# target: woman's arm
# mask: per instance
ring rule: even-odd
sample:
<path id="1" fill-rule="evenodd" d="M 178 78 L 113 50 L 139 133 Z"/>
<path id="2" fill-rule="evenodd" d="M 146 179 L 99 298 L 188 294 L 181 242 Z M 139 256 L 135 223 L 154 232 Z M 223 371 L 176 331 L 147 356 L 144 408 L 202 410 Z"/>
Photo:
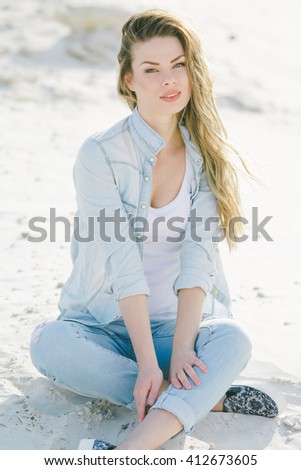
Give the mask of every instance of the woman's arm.
<path id="1" fill-rule="evenodd" d="M 153 405 L 157 399 L 160 388 L 163 381 L 163 374 L 159 367 L 154 347 L 148 311 L 147 300 L 147 295 L 135 295 L 123 299 L 119 302 L 119 306 L 122 313 L 123 318 L 131 339 L 136 356 L 139 369 L 137 379 L 133 393 L 137 409 L 139 422 L 143 420 L 145 416 L 146 403 Z"/>
<path id="2" fill-rule="evenodd" d="M 174 348 L 193 348 L 200 327 L 202 308 L 206 296 L 201 287 L 194 287 L 192 288 L 180 289 L 178 297 L 178 308 L 176 326 L 174 337 L 174 342 L 173 344 Z"/>
<path id="3" fill-rule="evenodd" d="M 216 273 L 216 262 L 215 257 L 219 242 L 223 240 L 223 230 L 220 223 L 216 197 L 208 185 L 205 172 L 203 171 L 199 183 L 199 190 L 192 203 L 190 214 L 185 230 L 185 237 L 182 244 L 180 255 L 181 267 L 180 272 L 174 283 L 173 289 L 176 296 L 181 289 L 190 288 L 197 286 L 203 289 L 206 294 L 210 292 L 214 285 Z"/>
<path id="4" fill-rule="evenodd" d="M 192 288 L 184 288 L 179 290 L 178 299 L 178 308 L 176 326 L 174 336 L 173 346 L 169 378 L 171 382 L 175 387 L 179 388 L 183 385 L 187 389 L 191 389 L 187 376 L 191 378 L 196 385 L 201 384 L 192 366 L 196 364 L 204 374 L 207 370 L 206 366 L 197 357 L 194 348 L 197 335 L 199 331 L 203 304 L 206 296 L 201 287 L 194 287 Z"/>
<path id="5" fill-rule="evenodd" d="M 110 289 L 116 301 L 139 294 L 151 295 L 149 289 L 145 275 L 137 242 L 132 238 L 127 217 L 109 160 L 101 146 L 101 142 L 97 142 L 92 138 L 88 138 L 80 149 L 73 170 L 73 174 L 77 201 L 81 214 L 83 229 L 82 234 L 86 235 L 87 230 L 92 238 L 93 248 L 102 258 L 102 265 L 98 267 L 100 271 L 113 273 Z M 86 279 L 86 282 L 94 283 L 94 279 Z"/>
<path id="6" fill-rule="evenodd" d="M 178 388 L 183 386 L 187 389 L 191 388 L 188 378 L 188 375 L 196 385 L 201 384 L 192 365 L 198 366 L 205 373 L 207 369 L 205 365 L 197 358 L 194 346 L 197 334 L 199 330 L 204 299 L 214 286 L 216 271 L 216 261 L 215 257 L 218 244 L 222 239 L 223 231 L 220 222 L 216 198 L 208 184 L 204 168 L 198 183 L 199 190 L 191 205 L 190 217 L 186 226 L 184 239 L 181 248 L 180 259 L 181 263 L 180 272 L 173 285 L 174 294 L 178 296 L 178 311 L 169 378 L 173 385 Z"/>
<path id="7" fill-rule="evenodd" d="M 158 367 L 157 357 L 156 356 L 151 332 L 150 323 L 148 312 L 147 299 L 147 295 L 135 295 L 123 299 L 119 302 L 119 306 L 133 345 L 139 367 Z"/>

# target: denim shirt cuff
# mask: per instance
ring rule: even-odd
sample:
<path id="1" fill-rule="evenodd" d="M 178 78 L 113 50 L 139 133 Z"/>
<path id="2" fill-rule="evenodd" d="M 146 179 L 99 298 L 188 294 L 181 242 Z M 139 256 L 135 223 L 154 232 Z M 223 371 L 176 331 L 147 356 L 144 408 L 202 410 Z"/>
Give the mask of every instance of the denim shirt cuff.
<path id="1" fill-rule="evenodd" d="M 209 284 L 208 280 L 200 276 L 193 276 L 190 274 L 180 274 L 176 280 L 173 286 L 173 289 L 176 296 L 178 296 L 178 290 L 184 288 L 201 287 L 207 296 L 207 295 L 211 289 L 212 285 L 211 286 L 212 283 Z"/>
<path id="2" fill-rule="evenodd" d="M 148 296 L 150 296 L 150 290 L 146 281 L 145 280 L 141 280 L 133 284 L 119 289 L 115 289 L 114 293 L 115 295 L 115 299 L 117 302 L 127 297 L 140 294 L 144 294 Z"/>

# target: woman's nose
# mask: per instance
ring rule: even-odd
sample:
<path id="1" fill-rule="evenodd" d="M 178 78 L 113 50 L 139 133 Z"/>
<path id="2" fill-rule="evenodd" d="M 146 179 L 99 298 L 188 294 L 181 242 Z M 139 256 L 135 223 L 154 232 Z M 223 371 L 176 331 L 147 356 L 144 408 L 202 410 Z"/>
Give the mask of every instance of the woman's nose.
<path id="1" fill-rule="evenodd" d="M 162 84 L 162 86 L 168 86 L 175 83 L 176 81 L 173 75 L 169 74 L 171 75 L 166 76 L 163 81 Z"/>

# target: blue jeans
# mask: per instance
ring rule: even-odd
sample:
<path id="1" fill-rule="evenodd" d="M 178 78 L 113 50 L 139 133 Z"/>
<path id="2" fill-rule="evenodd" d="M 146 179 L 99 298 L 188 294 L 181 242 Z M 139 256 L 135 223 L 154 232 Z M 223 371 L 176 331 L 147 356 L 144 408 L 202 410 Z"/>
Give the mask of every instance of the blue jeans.
<path id="1" fill-rule="evenodd" d="M 74 321 L 58 320 L 43 324 L 37 327 L 32 336 L 30 351 L 33 363 L 40 373 L 52 380 L 59 386 L 84 396 L 100 399 L 135 410 L 136 409 L 133 392 L 138 372 L 136 356 L 127 330 L 122 318 L 105 325 L 89 326 Z M 246 333 L 236 320 L 221 318 L 212 318 L 202 321 L 195 345 L 197 356 L 208 366 L 208 372 L 204 375 L 197 366 L 193 367 L 202 384 L 197 387 L 188 376 L 192 389 L 176 389 L 172 384 L 160 395 L 155 403 L 150 409 L 164 409 L 174 414 L 184 426 L 183 433 L 192 434 L 195 423 L 205 417 L 221 398 L 248 362 L 251 354 L 251 343 Z M 159 365 L 166 380 L 168 379 L 175 324 L 175 320 L 161 321 L 150 320 L 154 345 Z"/>

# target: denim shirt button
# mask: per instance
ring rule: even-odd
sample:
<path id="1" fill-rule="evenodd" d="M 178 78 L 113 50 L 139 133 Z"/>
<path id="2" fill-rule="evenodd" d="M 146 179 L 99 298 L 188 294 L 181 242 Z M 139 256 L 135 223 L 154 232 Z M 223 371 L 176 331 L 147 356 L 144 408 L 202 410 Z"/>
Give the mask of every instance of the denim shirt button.
<path id="1" fill-rule="evenodd" d="M 149 160 L 150 162 L 154 162 L 155 158 L 154 157 L 150 157 Z"/>
<path id="2" fill-rule="evenodd" d="M 147 181 L 151 180 L 150 179 L 150 177 L 146 175 L 145 177 L 144 175 L 144 180 Z"/>
<path id="3" fill-rule="evenodd" d="M 215 295 L 219 294 L 218 293 L 218 290 L 216 288 L 213 293 Z"/>
<path id="4" fill-rule="evenodd" d="M 144 203 L 143 203 L 139 206 L 143 209 L 146 209 L 147 205 Z"/>
<path id="5" fill-rule="evenodd" d="M 142 236 L 142 234 L 138 233 L 136 235 L 135 233 L 135 237 L 138 239 L 140 239 Z"/>

